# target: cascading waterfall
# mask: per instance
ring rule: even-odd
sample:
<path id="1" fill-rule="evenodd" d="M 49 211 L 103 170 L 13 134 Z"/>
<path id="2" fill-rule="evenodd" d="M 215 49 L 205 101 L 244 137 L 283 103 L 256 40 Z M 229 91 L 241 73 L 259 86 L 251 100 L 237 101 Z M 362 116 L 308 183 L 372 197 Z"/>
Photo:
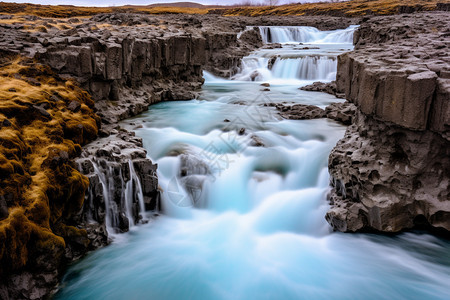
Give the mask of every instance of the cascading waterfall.
<path id="1" fill-rule="evenodd" d="M 450 242 L 426 234 L 408 233 L 393 237 L 373 234 L 349 234 L 333 233 L 324 218 L 328 208 L 326 197 L 329 187 L 327 159 L 331 150 L 347 128 L 326 119 L 306 120 L 281 120 L 272 104 L 289 102 L 323 107 L 340 100 L 328 94 L 306 92 L 298 89 L 300 82 L 284 80 L 270 85 L 270 91 L 262 91 L 261 83 L 220 79 L 205 73 L 206 82 L 199 100 L 158 103 L 142 115 L 121 125 L 131 130 L 135 128 L 152 160 L 158 163 L 158 176 L 161 187 L 163 215 L 150 224 L 144 225 L 107 247 L 98 251 L 71 267 L 63 281 L 63 287 L 54 298 L 61 299 L 271 299 L 449 299 L 448 279 L 450 272 Z M 300 57 L 291 46 L 253 53 L 253 61 L 247 57 L 243 63 L 254 69 L 262 68 L 276 52 L 281 57 Z M 326 57 L 342 48 L 321 46 L 310 53 L 312 60 Z M 272 71 L 289 67 L 293 61 L 274 62 Z M 292 71 L 292 76 L 312 76 L 299 64 L 300 70 Z M 107 169 L 103 176 L 105 191 L 109 188 Z M 314 76 L 325 77 L 324 73 L 315 70 Z"/>
<path id="2" fill-rule="evenodd" d="M 303 26 L 299 27 L 290 26 L 286 27 L 260 26 L 259 29 L 262 38 L 265 44 L 275 43 L 279 43 L 283 44 L 281 49 L 273 49 L 258 51 L 243 59 L 241 66 L 241 72 L 232 77 L 233 80 L 242 81 L 276 81 L 285 80 L 322 81 L 331 81 L 335 79 L 337 68 L 337 56 L 341 51 L 342 48 L 351 50 L 352 46 L 353 34 L 357 26 L 351 26 L 346 29 L 334 31 L 320 31 L 316 28 Z M 328 50 L 327 53 L 323 53 L 324 44 Z M 302 47 L 298 47 L 298 43 L 302 43 Z"/>
<path id="3" fill-rule="evenodd" d="M 104 205 L 105 219 L 105 224 L 109 234 L 114 234 L 120 231 L 126 230 L 136 224 L 142 219 L 146 220 L 144 197 L 141 182 L 137 175 L 131 160 L 128 161 L 129 179 L 125 182 L 122 167 L 116 163 L 103 160 L 98 163 L 92 160 L 91 162 L 94 168 L 94 173 L 98 178 L 101 186 Z M 90 204 L 90 210 L 88 214 L 93 217 L 93 221 L 97 221 L 95 209 Z M 91 199 L 93 196 L 91 191 L 89 191 Z"/>
<path id="4" fill-rule="evenodd" d="M 259 26 L 260 33 L 264 43 L 268 44 L 271 43 L 341 43 L 352 43 L 354 31 L 358 26 L 353 25 L 346 29 L 333 31 L 321 31 L 314 27 L 302 26 Z"/>
<path id="5" fill-rule="evenodd" d="M 277 59 L 273 65 L 272 72 L 273 77 L 278 78 L 289 79 L 296 78 L 306 80 L 316 80 L 329 81 L 333 80 L 337 71 L 337 62 L 336 57 L 320 56 L 307 56 L 294 59 L 289 58 L 283 59 Z"/>

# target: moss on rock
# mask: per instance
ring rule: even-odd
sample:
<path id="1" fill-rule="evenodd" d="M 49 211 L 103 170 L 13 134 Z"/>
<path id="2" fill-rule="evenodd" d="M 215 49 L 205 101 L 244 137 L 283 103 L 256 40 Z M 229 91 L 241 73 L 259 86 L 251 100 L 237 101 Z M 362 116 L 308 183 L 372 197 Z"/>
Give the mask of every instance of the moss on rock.
<path id="1" fill-rule="evenodd" d="M 0 62 L 0 198 L 7 203 L 8 213 L 0 219 L 0 275 L 16 271 L 35 262 L 29 261 L 43 253 L 54 253 L 56 262 L 62 254 L 68 240 L 77 239 L 80 244 L 86 243 L 86 231 L 73 226 L 73 218 L 82 208 L 85 193 L 89 184 L 89 180 L 75 169 L 70 159 L 80 154 L 81 146 L 94 139 L 97 135 L 100 119 L 94 113 L 92 109 L 94 103 L 88 93 L 79 88 L 76 83 L 59 78 L 51 69 L 32 60 L 20 58 L 10 58 Z M 80 109 L 75 112 L 67 108 L 74 100 L 80 104 Z"/>

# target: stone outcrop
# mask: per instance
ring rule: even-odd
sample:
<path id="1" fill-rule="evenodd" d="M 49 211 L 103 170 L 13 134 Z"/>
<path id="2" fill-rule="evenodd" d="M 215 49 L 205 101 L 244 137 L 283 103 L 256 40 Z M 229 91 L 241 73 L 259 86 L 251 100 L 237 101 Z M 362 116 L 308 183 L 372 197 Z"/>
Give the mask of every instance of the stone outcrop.
<path id="1" fill-rule="evenodd" d="M 146 152 L 142 144 L 142 139 L 135 137 L 133 133 L 122 130 L 120 133 L 97 140 L 84 147 L 81 157 L 75 160 L 81 172 L 89 178 L 89 187 L 85 197 L 85 204 L 79 222 L 88 228 L 88 236 L 93 240 L 92 245 L 98 247 L 107 244 L 107 238 L 106 225 L 112 232 L 127 232 L 130 227 L 143 222 L 147 222 L 145 211 L 156 211 L 160 209 L 159 199 L 158 180 L 156 172 L 157 166 L 146 157 Z M 95 231 L 89 233 L 89 228 Z"/>
<path id="2" fill-rule="evenodd" d="M 280 116 L 285 119 L 296 120 L 305 120 L 321 118 L 326 118 L 334 120 L 344 125 L 348 125 L 352 124 L 353 120 L 355 119 L 356 107 L 354 104 L 347 102 L 339 102 L 333 103 L 328 106 L 324 109 L 314 105 L 293 104 L 289 105 L 288 103 L 285 102 L 281 103 L 268 103 L 263 105 L 276 108 Z"/>
<path id="3" fill-rule="evenodd" d="M 320 82 L 315 82 L 312 84 L 301 87 L 300 89 L 306 91 L 324 92 L 335 96 L 338 98 L 345 98 L 345 94 L 339 92 L 335 81 L 333 81 L 328 83 Z"/>
<path id="4" fill-rule="evenodd" d="M 359 109 L 356 123 L 349 127 L 343 140 L 339 142 L 330 155 L 329 168 L 334 187 L 331 196 L 332 207 L 325 217 L 335 229 L 341 231 L 360 231 L 373 230 L 387 232 L 395 232 L 420 226 L 432 229 L 450 231 L 450 192 L 449 188 L 450 168 L 450 56 L 447 50 L 450 45 L 448 13 L 425 13 L 408 15 L 366 19 L 355 36 L 356 50 L 338 57 L 337 87 Z"/>

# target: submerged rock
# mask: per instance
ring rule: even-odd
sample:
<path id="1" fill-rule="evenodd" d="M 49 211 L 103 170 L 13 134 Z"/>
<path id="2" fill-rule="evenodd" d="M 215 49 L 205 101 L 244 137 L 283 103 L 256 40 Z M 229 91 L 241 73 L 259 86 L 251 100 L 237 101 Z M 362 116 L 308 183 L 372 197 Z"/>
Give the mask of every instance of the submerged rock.
<path id="1" fill-rule="evenodd" d="M 284 119 L 299 120 L 322 118 L 326 116 L 325 111 L 317 106 L 311 105 L 296 104 L 292 105 L 274 104 L 275 108 L 279 111 L 279 113 Z"/>

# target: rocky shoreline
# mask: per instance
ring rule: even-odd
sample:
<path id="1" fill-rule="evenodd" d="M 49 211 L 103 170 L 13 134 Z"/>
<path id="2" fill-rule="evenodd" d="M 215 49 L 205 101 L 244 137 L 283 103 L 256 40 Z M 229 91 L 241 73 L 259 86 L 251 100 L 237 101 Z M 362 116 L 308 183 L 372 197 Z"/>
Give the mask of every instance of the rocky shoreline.
<path id="1" fill-rule="evenodd" d="M 335 230 L 347 232 L 370 231 L 392 233 L 415 228 L 425 228 L 446 233 L 450 232 L 450 151 L 450 56 L 447 50 L 450 46 L 448 13 L 437 12 L 385 17 L 365 18 L 355 36 L 355 51 L 338 56 L 337 88 L 358 108 L 356 122 L 348 128 L 345 136 L 332 151 L 329 161 L 329 169 L 334 187 L 330 196 L 332 207 L 325 217 Z"/>

